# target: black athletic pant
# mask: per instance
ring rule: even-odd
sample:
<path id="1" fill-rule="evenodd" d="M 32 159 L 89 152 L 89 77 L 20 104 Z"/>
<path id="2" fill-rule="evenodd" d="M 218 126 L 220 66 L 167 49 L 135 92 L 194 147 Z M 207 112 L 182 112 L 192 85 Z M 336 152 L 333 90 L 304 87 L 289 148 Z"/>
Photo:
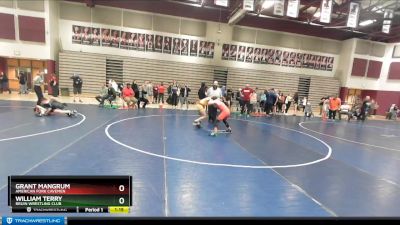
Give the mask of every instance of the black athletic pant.
<path id="1" fill-rule="evenodd" d="M 144 102 L 143 107 L 144 109 L 149 102 L 149 100 L 146 100 L 148 99 L 141 97 L 143 98 L 138 98 L 138 102 L 137 103 L 139 109 L 140 107 L 140 103 L 143 102 Z"/>
<path id="2" fill-rule="evenodd" d="M 159 93 L 158 96 L 158 103 L 160 103 L 160 100 L 164 105 L 164 93 Z"/>
<path id="3" fill-rule="evenodd" d="M 217 108 L 212 105 L 209 105 L 208 109 L 209 121 L 214 122 L 216 121 L 217 113 Z"/>
<path id="4" fill-rule="evenodd" d="M 286 105 L 285 113 L 288 113 L 288 111 L 291 105 L 291 102 L 288 102 Z"/>
<path id="5" fill-rule="evenodd" d="M 338 110 L 329 110 L 329 119 L 333 119 L 331 118 L 335 119 L 336 115 L 336 111 Z"/>
<path id="6" fill-rule="evenodd" d="M 245 101 L 242 102 L 241 109 L 241 114 L 245 113 L 244 112 L 244 108 L 246 105 L 247 110 L 247 114 L 249 114 L 251 110 L 250 101 L 243 100 Z"/>
<path id="7" fill-rule="evenodd" d="M 34 90 L 36 94 L 38 99 L 37 101 L 37 105 L 40 105 L 42 100 L 44 97 L 42 91 L 41 86 L 34 85 Z"/>

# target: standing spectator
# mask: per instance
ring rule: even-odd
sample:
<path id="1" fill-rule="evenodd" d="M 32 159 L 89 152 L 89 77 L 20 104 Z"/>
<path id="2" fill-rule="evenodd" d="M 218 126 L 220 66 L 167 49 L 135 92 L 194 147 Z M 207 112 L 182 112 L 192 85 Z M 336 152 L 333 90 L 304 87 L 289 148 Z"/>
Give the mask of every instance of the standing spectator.
<path id="1" fill-rule="evenodd" d="M 42 85 L 44 84 L 43 74 L 42 73 L 38 73 L 33 79 L 34 88 L 35 94 L 36 94 L 38 99 L 36 104 L 39 105 L 40 105 L 43 98 L 44 98 L 41 86 Z"/>
<path id="2" fill-rule="evenodd" d="M 11 94 L 11 90 L 9 88 L 9 80 L 7 74 L 6 74 L 3 72 L 0 73 L 1 89 L 1 93 L 5 92 L 3 91 L 8 91 L 9 93 L 10 94 Z"/>
<path id="3" fill-rule="evenodd" d="M 153 87 L 153 95 L 154 99 L 153 97 L 153 103 L 157 104 L 158 100 L 158 85 L 154 84 Z"/>
<path id="4" fill-rule="evenodd" d="M 290 93 L 286 98 L 285 101 L 286 106 L 285 113 L 286 114 L 288 113 L 288 109 L 289 110 L 293 99 Z"/>
<path id="5" fill-rule="evenodd" d="M 368 114 L 369 110 L 371 106 L 371 101 L 370 96 L 366 96 L 365 99 L 362 104 L 360 112 L 360 118 L 362 121 L 366 121 L 365 120 Z"/>
<path id="6" fill-rule="evenodd" d="M 136 81 L 137 80 L 133 80 L 131 87 L 132 88 L 134 92 L 134 96 L 137 98 L 139 98 L 139 87 Z"/>
<path id="7" fill-rule="evenodd" d="M 73 89 L 74 97 L 73 102 L 76 102 L 76 97 L 78 97 L 79 101 L 80 102 L 82 103 L 83 102 L 80 97 L 80 96 L 82 92 L 82 88 L 83 82 L 79 75 L 80 74 L 74 73 L 75 74 L 71 77 L 69 78 L 73 80 Z"/>
<path id="8" fill-rule="evenodd" d="M 207 97 L 214 97 L 217 99 L 221 99 L 222 97 L 222 92 L 220 88 L 218 86 L 218 81 L 214 81 L 213 86 L 208 89 L 207 92 Z M 208 107 L 209 121 L 213 123 L 216 121 L 217 113 L 217 108 L 213 105 L 209 105 Z"/>
<path id="9" fill-rule="evenodd" d="M 188 86 L 186 83 L 180 90 L 180 96 L 181 110 L 183 106 L 183 104 L 186 104 L 186 108 L 188 111 L 188 101 L 189 93 L 191 90 Z"/>
<path id="10" fill-rule="evenodd" d="M 205 82 L 202 82 L 201 85 L 200 89 L 198 91 L 198 96 L 200 100 L 205 98 L 206 96 L 207 88 Z"/>
<path id="11" fill-rule="evenodd" d="M 302 104 L 303 112 L 305 112 L 305 107 L 307 104 L 307 97 L 303 97 Z"/>
<path id="12" fill-rule="evenodd" d="M 153 90 L 153 86 L 152 81 L 149 81 L 147 85 L 147 93 L 148 99 L 150 104 L 152 104 L 154 100 Z"/>
<path id="13" fill-rule="evenodd" d="M 293 95 L 294 114 L 292 115 L 296 116 L 298 108 L 298 104 L 299 100 L 298 92 L 295 92 L 294 97 Z"/>
<path id="14" fill-rule="evenodd" d="M 250 98 L 254 91 L 253 89 L 249 87 L 249 84 L 246 84 L 245 89 L 244 87 L 241 91 L 242 100 L 243 102 L 241 110 L 241 114 L 244 114 L 245 106 L 247 109 L 247 116 L 249 116 L 251 109 L 250 102 Z"/>
<path id="15" fill-rule="evenodd" d="M 27 77 L 25 72 L 20 72 L 18 78 L 20 86 L 20 89 L 19 94 L 28 94 L 27 87 Z"/>
<path id="16" fill-rule="evenodd" d="M 227 94 L 226 95 L 225 100 L 227 104 L 229 109 L 231 110 L 232 102 L 232 100 L 234 96 L 234 94 L 231 89 L 228 88 L 227 90 Z"/>
<path id="17" fill-rule="evenodd" d="M 57 78 L 54 73 L 53 73 L 50 78 L 49 81 L 50 86 L 52 90 L 52 94 L 54 97 L 58 97 L 59 93 L 59 87 L 58 83 Z"/>
<path id="18" fill-rule="evenodd" d="M 179 92 L 180 91 L 178 86 L 175 80 L 170 87 L 171 87 L 171 101 L 172 99 L 171 103 L 174 110 L 175 109 L 177 108 Z"/>
<path id="19" fill-rule="evenodd" d="M 335 120 L 336 114 L 338 110 L 339 110 L 341 105 L 341 101 L 337 94 L 334 96 L 336 97 L 330 98 L 329 107 L 329 119 L 331 119 Z"/>
<path id="20" fill-rule="evenodd" d="M 320 111 L 319 115 L 322 115 L 324 100 L 325 102 L 326 97 L 322 97 L 320 100 L 319 107 L 320 107 Z"/>
<path id="21" fill-rule="evenodd" d="M 161 83 L 158 87 L 158 103 L 162 102 L 162 104 L 164 104 L 164 100 L 165 86 L 164 87 L 163 82 L 161 82 Z"/>

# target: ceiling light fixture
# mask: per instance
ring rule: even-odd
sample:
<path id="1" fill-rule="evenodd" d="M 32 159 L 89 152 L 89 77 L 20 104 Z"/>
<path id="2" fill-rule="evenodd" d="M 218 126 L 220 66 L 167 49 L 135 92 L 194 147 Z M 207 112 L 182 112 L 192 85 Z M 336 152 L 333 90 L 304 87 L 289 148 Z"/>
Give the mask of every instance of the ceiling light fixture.
<path id="1" fill-rule="evenodd" d="M 359 26 L 367 26 L 377 21 L 374 19 L 375 20 L 368 19 L 370 20 L 366 20 L 359 23 Z"/>

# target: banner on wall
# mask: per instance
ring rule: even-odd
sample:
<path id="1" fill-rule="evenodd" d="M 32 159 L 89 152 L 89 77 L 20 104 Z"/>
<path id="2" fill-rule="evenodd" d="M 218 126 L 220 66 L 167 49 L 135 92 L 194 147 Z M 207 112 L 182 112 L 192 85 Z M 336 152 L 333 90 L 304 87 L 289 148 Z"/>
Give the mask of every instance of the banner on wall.
<path id="1" fill-rule="evenodd" d="M 120 31 L 118 30 L 112 30 L 111 33 L 112 33 L 111 40 L 111 47 L 119 48 L 120 40 Z"/>
<path id="2" fill-rule="evenodd" d="M 181 51 L 180 52 L 181 39 L 179 38 L 173 38 L 172 54 L 176 55 L 180 55 Z"/>
<path id="3" fill-rule="evenodd" d="M 181 55 L 183 55 L 187 56 L 189 52 L 189 40 L 187 39 L 181 39 Z"/>
<path id="4" fill-rule="evenodd" d="M 164 37 L 163 48 L 163 53 L 167 54 L 171 54 L 172 38 L 170 37 Z"/>
<path id="5" fill-rule="evenodd" d="M 332 6 L 333 2 L 332 0 L 323 0 L 321 3 L 320 21 L 320 22 L 325 23 L 330 23 L 331 21 Z"/>
<path id="6" fill-rule="evenodd" d="M 390 30 L 391 26 L 394 13 L 394 11 L 390 9 L 386 9 L 384 13 L 384 17 L 382 29 L 382 32 L 388 34 L 390 33 Z"/>
<path id="7" fill-rule="evenodd" d="M 190 56 L 197 56 L 198 54 L 198 40 L 191 40 L 190 45 Z"/>
<path id="8" fill-rule="evenodd" d="M 214 4 L 219 6 L 228 7 L 228 2 L 230 1 L 226 0 L 214 0 Z"/>
<path id="9" fill-rule="evenodd" d="M 207 53 L 206 58 L 212 58 L 214 57 L 215 43 L 213 42 L 208 42 L 207 45 L 208 46 L 207 49 L 208 52 Z"/>
<path id="10" fill-rule="evenodd" d="M 137 50 L 140 51 L 145 51 L 145 38 L 146 40 L 145 34 L 139 33 L 137 35 Z"/>
<path id="11" fill-rule="evenodd" d="M 288 2 L 286 16 L 294 18 L 296 18 L 298 17 L 300 4 L 300 0 L 288 0 Z"/>
<path id="12" fill-rule="evenodd" d="M 146 34 L 145 43 L 145 50 L 148 52 L 154 52 L 154 36 L 151 34 Z"/>
<path id="13" fill-rule="evenodd" d="M 159 35 L 155 35 L 154 51 L 160 53 L 162 53 L 163 37 L 164 36 Z"/>
<path id="14" fill-rule="evenodd" d="M 111 45 L 111 30 L 107 28 L 102 28 L 101 31 L 101 46 L 110 47 Z"/>
<path id="15" fill-rule="evenodd" d="M 243 9 L 249 11 L 254 11 L 254 0 L 243 0 Z"/>
<path id="16" fill-rule="evenodd" d="M 87 45 L 91 45 L 91 36 L 92 28 L 90 27 L 82 27 L 83 31 L 82 32 L 81 38 L 82 40 L 82 44 Z"/>
<path id="17" fill-rule="evenodd" d="M 231 60 L 241 62 L 251 63 L 258 64 L 265 64 L 298 68 L 304 68 L 318 70 L 332 71 L 334 61 L 334 57 L 330 57 L 297 52 L 260 48 L 262 47 L 240 46 L 228 44 L 222 44 L 222 51 L 221 60 Z"/>
<path id="18" fill-rule="evenodd" d="M 237 57 L 237 52 L 238 48 L 237 50 L 237 45 L 230 45 L 229 56 L 229 60 L 231 60 L 235 61 Z"/>
<path id="19" fill-rule="evenodd" d="M 78 44 L 80 44 L 82 40 L 81 39 L 81 26 L 73 25 L 72 30 L 73 31 L 72 38 L 72 42 Z"/>
<path id="20" fill-rule="evenodd" d="M 223 44 L 222 47 L 222 55 L 221 59 L 224 60 L 228 60 L 229 58 L 229 51 L 230 45 L 228 44 Z"/>
<path id="21" fill-rule="evenodd" d="M 359 13 L 360 9 L 360 5 L 357 3 L 351 2 L 350 5 L 348 16 L 347 25 L 345 26 L 353 28 L 357 28 L 358 24 Z"/>
<path id="22" fill-rule="evenodd" d="M 285 1 L 283 0 L 274 0 L 274 5 L 273 14 L 275 15 L 284 16 L 284 5 Z"/>
<path id="23" fill-rule="evenodd" d="M 92 28 L 91 41 L 90 40 L 91 44 L 91 45 L 95 46 L 99 46 L 101 45 L 101 41 L 100 28 Z"/>

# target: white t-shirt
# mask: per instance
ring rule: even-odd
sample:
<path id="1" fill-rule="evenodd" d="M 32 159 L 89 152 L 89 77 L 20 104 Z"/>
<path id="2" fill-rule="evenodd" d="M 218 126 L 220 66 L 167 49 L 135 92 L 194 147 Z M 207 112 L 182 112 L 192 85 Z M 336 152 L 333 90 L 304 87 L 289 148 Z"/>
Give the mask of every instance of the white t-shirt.
<path id="1" fill-rule="evenodd" d="M 207 95 L 208 97 L 212 97 L 217 96 L 215 97 L 221 98 L 222 96 L 222 92 L 220 88 L 218 88 L 214 90 L 213 87 L 210 87 L 207 91 Z"/>

